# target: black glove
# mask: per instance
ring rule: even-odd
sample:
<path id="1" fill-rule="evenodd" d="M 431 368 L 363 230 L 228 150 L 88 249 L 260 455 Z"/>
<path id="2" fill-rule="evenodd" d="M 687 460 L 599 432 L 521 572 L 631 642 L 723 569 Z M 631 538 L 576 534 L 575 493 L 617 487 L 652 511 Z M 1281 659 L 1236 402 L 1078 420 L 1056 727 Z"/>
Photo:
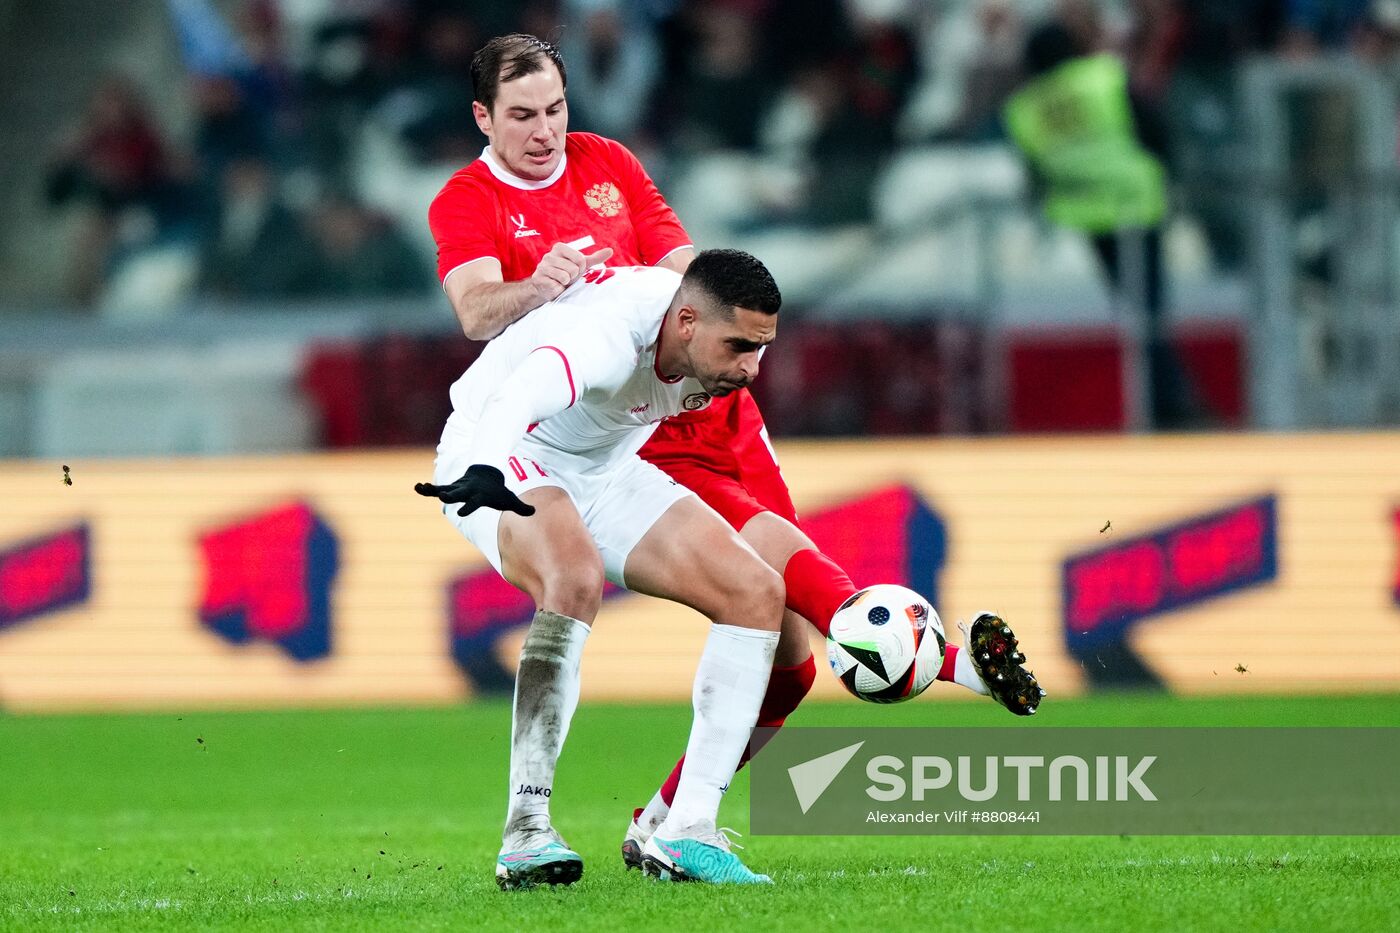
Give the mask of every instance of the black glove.
<path id="1" fill-rule="evenodd" d="M 501 470 L 485 464 L 473 464 L 460 478 L 449 485 L 440 486 L 424 483 L 415 484 L 415 490 L 419 495 L 436 498 L 445 503 L 463 503 L 457 514 L 464 517 L 481 507 L 512 512 L 528 517 L 534 514 L 536 508 L 526 504 L 506 487 Z"/>

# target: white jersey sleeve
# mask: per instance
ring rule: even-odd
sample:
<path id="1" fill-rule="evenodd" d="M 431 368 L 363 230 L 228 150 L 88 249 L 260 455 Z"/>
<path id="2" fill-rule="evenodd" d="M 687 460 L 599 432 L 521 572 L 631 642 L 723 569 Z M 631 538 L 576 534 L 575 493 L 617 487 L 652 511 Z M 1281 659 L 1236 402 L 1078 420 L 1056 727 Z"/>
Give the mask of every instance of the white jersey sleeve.
<path id="1" fill-rule="evenodd" d="M 537 345 L 486 400 L 472 445 L 469 463 L 494 463 L 503 461 L 531 427 L 572 407 L 584 396 L 609 397 L 632 377 L 640 350 L 639 337 L 624 317 L 599 315 L 550 337 L 548 342 Z"/>

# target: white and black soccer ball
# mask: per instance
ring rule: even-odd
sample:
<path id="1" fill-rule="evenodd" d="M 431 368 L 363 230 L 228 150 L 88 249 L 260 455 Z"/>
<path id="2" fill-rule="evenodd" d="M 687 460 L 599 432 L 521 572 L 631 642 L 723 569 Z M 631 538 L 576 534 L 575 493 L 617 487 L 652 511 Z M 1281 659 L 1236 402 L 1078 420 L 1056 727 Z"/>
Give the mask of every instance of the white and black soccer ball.
<path id="1" fill-rule="evenodd" d="M 944 656 L 945 636 L 941 619 L 928 602 L 917 593 L 900 585 L 880 584 L 860 590 L 841 605 L 833 617 L 828 636 L 828 658 L 833 671 L 849 691 L 862 700 L 877 703 L 898 703 L 921 694 L 938 675 Z"/>

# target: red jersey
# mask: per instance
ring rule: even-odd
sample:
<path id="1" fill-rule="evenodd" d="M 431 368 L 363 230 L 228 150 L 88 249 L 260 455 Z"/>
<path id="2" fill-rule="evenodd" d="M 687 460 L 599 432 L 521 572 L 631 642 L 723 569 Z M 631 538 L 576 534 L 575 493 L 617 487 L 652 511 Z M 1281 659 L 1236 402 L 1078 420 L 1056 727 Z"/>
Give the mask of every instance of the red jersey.
<path id="1" fill-rule="evenodd" d="M 560 165 L 549 178 L 536 182 L 519 178 L 503 167 L 486 147 L 480 158 L 452 176 L 429 208 L 429 224 L 438 247 L 438 273 L 443 282 L 454 271 L 474 261 L 492 257 L 500 262 L 504 282 L 530 278 L 542 256 L 557 242 L 573 243 L 590 236 L 593 242 L 583 252 L 612 247 L 612 265 L 653 265 L 692 242 L 634 155 L 617 142 L 589 133 L 568 133 Z M 766 439 L 761 416 L 747 389 L 713 401 L 708 408 L 664 421 L 639 453 L 694 491 L 738 529 L 759 511 L 772 511 L 797 524 L 791 500 Z"/>
<path id="2" fill-rule="evenodd" d="M 589 133 L 568 133 L 559 166 L 549 178 L 537 182 L 519 178 L 502 166 L 487 147 L 480 158 L 452 176 L 429 208 L 429 223 L 438 247 L 438 274 L 443 282 L 455 270 L 480 259 L 495 258 L 501 263 L 504 281 L 529 279 L 542 256 L 557 242 L 573 243 L 589 236 L 593 241 L 583 252 L 612 247 L 612 265 L 654 265 L 676 250 L 692 246 L 688 235 L 635 156 L 620 143 Z"/>

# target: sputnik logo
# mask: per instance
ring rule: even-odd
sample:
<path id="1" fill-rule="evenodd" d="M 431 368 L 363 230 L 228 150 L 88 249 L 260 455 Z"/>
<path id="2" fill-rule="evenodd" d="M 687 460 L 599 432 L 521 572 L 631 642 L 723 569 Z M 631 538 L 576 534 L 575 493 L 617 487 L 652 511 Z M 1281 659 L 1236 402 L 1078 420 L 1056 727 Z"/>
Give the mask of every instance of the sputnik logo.
<path id="1" fill-rule="evenodd" d="M 807 813 L 840 774 L 863 745 L 863 741 L 788 768 L 788 774 L 803 814 Z"/>

